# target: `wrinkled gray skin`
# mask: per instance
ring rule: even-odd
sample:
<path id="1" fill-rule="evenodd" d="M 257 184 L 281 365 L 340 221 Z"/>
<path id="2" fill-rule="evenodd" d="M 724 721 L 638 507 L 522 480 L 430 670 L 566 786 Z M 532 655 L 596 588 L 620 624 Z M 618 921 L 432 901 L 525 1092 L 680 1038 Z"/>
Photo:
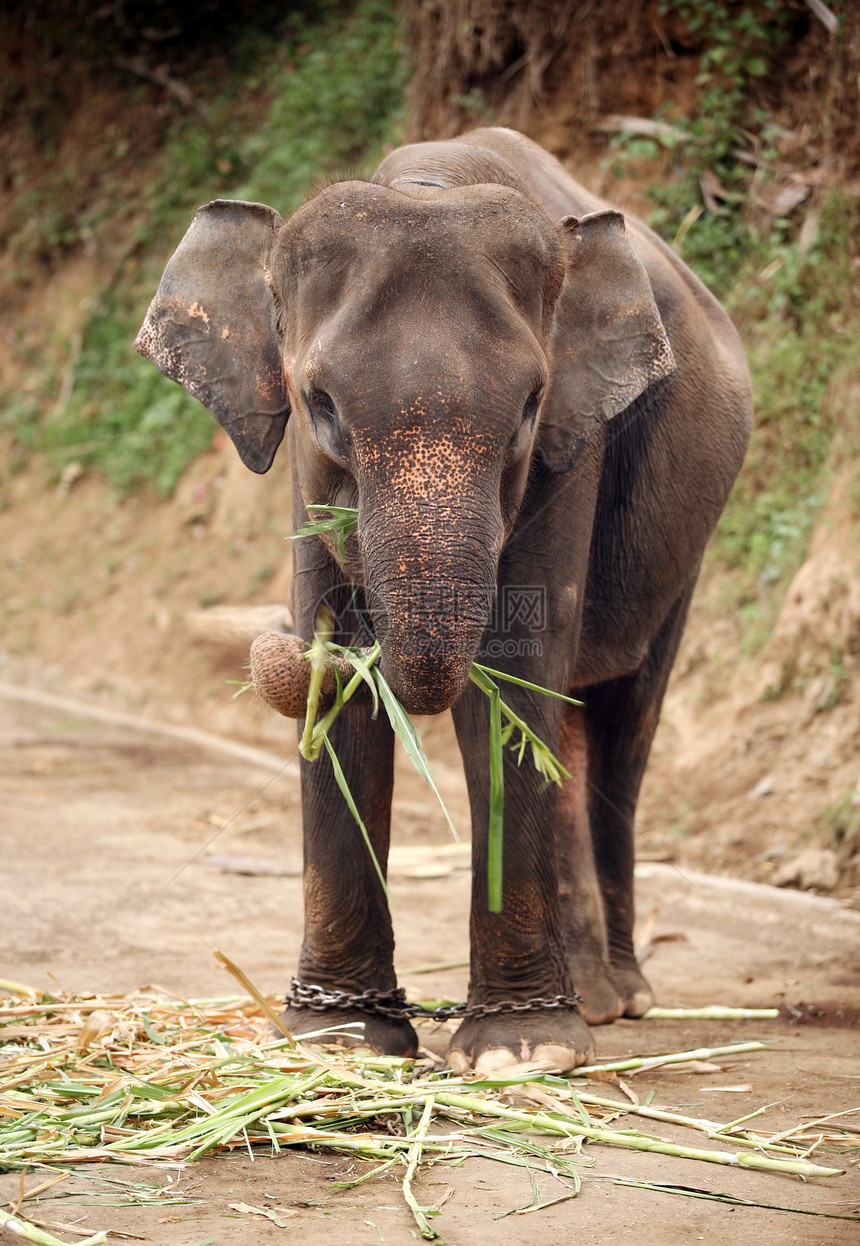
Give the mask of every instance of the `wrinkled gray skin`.
<path id="1" fill-rule="evenodd" d="M 294 610 L 297 632 L 309 640 L 321 599 L 334 608 L 340 641 L 367 644 L 352 606 L 362 612 L 382 644 L 382 670 L 407 709 L 420 715 L 452 708 L 469 787 L 473 824 L 470 1004 L 582 993 L 581 1007 L 468 1017 L 453 1037 L 448 1058 L 455 1069 L 540 1058 L 567 1070 L 591 1057 L 590 1024 L 643 1013 L 653 999 L 632 952 L 634 824 L 638 790 L 702 554 L 742 460 L 752 419 L 750 384 L 738 336 L 721 308 L 672 251 L 639 222 L 606 209 L 536 145 L 507 129 L 484 129 L 455 140 L 404 147 L 387 157 L 369 182 L 337 183 L 318 193 L 286 222 L 262 205 L 217 201 L 201 209 L 169 265 L 136 346 L 211 408 L 253 470 L 268 470 L 288 418 L 296 525 L 307 520 L 307 503 L 358 506 L 359 524 L 342 568 L 327 538 L 295 543 Z M 298 975 L 303 981 L 354 991 L 394 988 L 392 927 L 383 894 L 325 757 L 303 770 L 306 930 Z M 492 915 L 487 907 L 488 705 L 467 674 L 480 654 L 486 663 L 583 700 L 583 710 L 506 685 L 505 697 L 557 752 L 573 776 L 561 789 L 545 786 L 529 763 L 505 758 L 504 910 Z M 387 723 L 358 702 L 337 719 L 332 739 L 382 863 L 388 852 L 394 738 Z M 412 1052 L 416 1041 L 410 1023 L 345 1010 L 325 1019 L 367 1021 L 366 1040 L 381 1051 Z M 293 1010 L 287 1020 L 298 1033 L 319 1025 L 319 1015 Z"/>

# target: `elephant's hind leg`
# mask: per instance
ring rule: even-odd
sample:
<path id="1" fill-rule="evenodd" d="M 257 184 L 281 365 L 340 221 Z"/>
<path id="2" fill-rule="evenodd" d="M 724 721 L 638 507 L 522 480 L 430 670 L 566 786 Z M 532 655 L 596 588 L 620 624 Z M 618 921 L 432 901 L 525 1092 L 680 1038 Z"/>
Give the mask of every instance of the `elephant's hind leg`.
<path id="1" fill-rule="evenodd" d="M 613 975 L 624 1002 L 624 1016 L 641 1017 L 653 1003 L 653 993 L 638 964 L 633 947 L 635 822 L 638 795 L 671 669 L 677 652 L 692 591 L 692 584 L 671 610 L 651 643 L 642 667 L 635 674 L 591 686 L 584 692 L 588 769 L 588 806 L 593 852 L 605 908 L 609 956 Z"/>

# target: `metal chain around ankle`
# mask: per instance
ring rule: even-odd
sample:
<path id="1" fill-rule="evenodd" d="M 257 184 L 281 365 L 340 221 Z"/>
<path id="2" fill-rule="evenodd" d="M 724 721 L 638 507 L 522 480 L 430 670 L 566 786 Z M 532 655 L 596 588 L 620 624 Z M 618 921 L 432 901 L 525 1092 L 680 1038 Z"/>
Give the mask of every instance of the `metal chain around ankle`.
<path id="1" fill-rule="evenodd" d="M 563 1009 L 575 1010 L 581 998 L 576 992 L 571 996 L 559 994 L 551 997 L 534 997 L 523 1001 L 507 1000 L 491 1003 L 470 1005 L 459 1003 L 430 1008 L 419 1003 L 407 1001 L 403 987 L 385 991 L 369 989 L 359 993 L 352 993 L 336 989 L 328 990 L 318 985 L 301 983 L 297 978 L 291 978 L 291 992 L 284 999 L 289 1007 L 321 1012 L 337 1009 L 355 1009 L 371 1014 L 394 1018 L 416 1018 L 439 1021 L 500 1014 Z"/>

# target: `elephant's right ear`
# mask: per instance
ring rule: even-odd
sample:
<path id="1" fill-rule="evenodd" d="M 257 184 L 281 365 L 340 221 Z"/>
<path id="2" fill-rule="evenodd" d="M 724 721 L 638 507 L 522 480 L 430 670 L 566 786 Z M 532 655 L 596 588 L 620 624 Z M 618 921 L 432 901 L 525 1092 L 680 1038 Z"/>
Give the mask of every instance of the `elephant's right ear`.
<path id="1" fill-rule="evenodd" d="M 202 402 L 230 435 L 244 464 L 259 474 L 268 470 L 282 439 L 290 409 L 281 356 L 274 301 L 266 276 L 267 256 L 283 222 L 278 213 L 262 204 L 217 200 L 200 209 L 167 266 L 134 346 L 160 370 Z"/>

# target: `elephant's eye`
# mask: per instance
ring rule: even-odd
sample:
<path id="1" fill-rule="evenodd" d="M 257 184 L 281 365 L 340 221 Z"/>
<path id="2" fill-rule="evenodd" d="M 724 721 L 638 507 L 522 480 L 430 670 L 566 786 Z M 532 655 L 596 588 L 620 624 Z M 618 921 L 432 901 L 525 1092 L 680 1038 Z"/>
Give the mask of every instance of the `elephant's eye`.
<path id="1" fill-rule="evenodd" d="M 343 466 L 348 459 L 350 440 L 348 432 L 344 429 L 333 398 L 325 391 L 313 390 L 305 396 L 312 427 L 314 439 L 321 450 L 333 460 Z"/>
<path id="2" fill-rule="evenodd" d="M 334 402 L 330 395 L 323 391 L 314 391 L 311 397 L 311 404 L 312 412 L 332 422 L 336 419 L 336 411 Z"/>
<path id="3" fill-rule="evenodd" d="M 535 427 L 537 415 L 543 392 L 543 387 L 540 383 L 529 395 L 523 406 L 520 423 L 513 433 L 508 449 L 508 462 L 518 461 L 527 451 L 531 445 L 532 437 Z"/>
<path id="4" fill-rule="evenodd" d="M 541 395 L 540 390 L 535 390 L 529 396 L 524 406 L 522 416 L 522 424 L 533 423 L 539 406 Z"/>

